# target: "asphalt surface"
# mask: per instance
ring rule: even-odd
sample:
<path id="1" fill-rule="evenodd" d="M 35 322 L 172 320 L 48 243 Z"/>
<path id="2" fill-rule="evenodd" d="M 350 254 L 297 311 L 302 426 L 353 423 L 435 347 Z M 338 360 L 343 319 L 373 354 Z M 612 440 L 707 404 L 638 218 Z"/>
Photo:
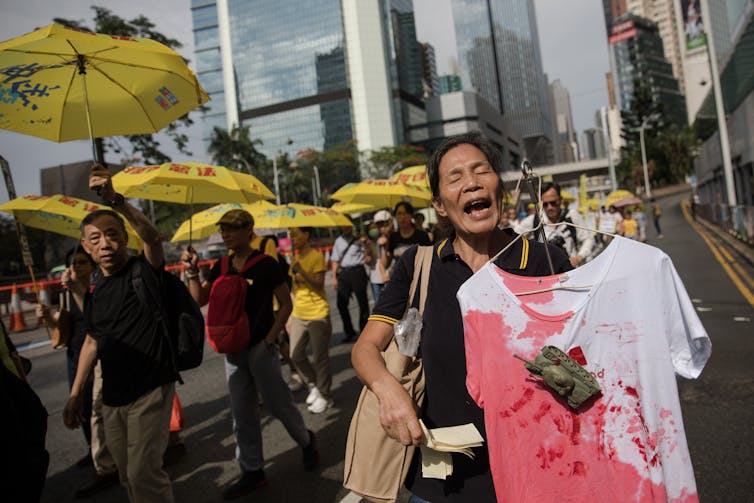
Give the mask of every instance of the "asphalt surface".
<path id="1" fill-rule="evenodd" d="M 680 202 L 687 193 L 662 199 L 664 211 L 661 221 L 665 238 L 658 240 L 650 223 L 647 242 L 664 250 L 672 259 L 712 340 L 712 356 L 700 378 L 694 381 L 678 380 L 685 425 L 701 502 L 754 502 L 754 364 L 754 309 L 736 288 L 703 240 L 681 213 Z M 350 344 L 339 344 L 342 337 L 340 319 L 336 312 L 334 293 L 328 286 L 334 330 L 331 352 L 335 407 L 322 414 L 314 415 L 306 411 L 304 391 L 293 394 L 309 428 L 316 432 L 321 458 L 320 470 L 310 473 L 303 470 L 300 450 L 278 422 L 261 410 L 269 485 L 238 501 L 291 502 L 320 502 L 359 501 L 342 488 L 343 451 L 349 422 L 361 387 L 350 365 Z M 222 357 L 207 348 L 203 366 L 184 375 L 185 385 L 177 387 L 187 419 L 187 427 L 183 434 L 188 453 L 167 470 L 172 479 L 176 502 L 221 502 L 220 490 L 238 476 Z M 62 423 L 61 414 L 68 392 L 64 352 L 41 347 L 22 353 L 33 359 L 33 370 L 28 379 L 49 411 L 47 445 L 51 458 L 42 502 L 72 502 L 75 488 L 89 480 L 91 470 L 74 467 L 74 463 L 86 453 L 82 432 L 67 430 Z M 125 490 L 115 487 L 89 499 L 98 502 L 127 502 Z M 45 339 L 44 331 L 38 330 L 14 336 L 29 341 Z M 750 264 L 740 259 L 739 264 L 752 278 L 754 273 Z M 355 301 L 351 313 L 356 314 Z"/>

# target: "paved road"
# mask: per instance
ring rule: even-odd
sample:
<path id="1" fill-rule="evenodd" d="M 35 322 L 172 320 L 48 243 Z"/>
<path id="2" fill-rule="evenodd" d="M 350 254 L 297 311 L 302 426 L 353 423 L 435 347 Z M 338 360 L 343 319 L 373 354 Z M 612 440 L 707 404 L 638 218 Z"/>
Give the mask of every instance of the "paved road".
<path id="1" fill-rule="evenodd" d="M 713 355 L 700 380 L 679 382 L 687 434 L 702 502 L 754 502 L 754 456 L 751 451 L 754 440 L 754 372 L 753 308 L 735 287 L 702 239 L 683 216 L 679 203 L 684 195 L 663 199 L 664 213 L 662 219 L 664 239 L 657 239 L 652 229 L 648 229 L 649 243 L 660 247 L 671 256 L 713 341 Z M 313 473 L 306 473 L 301 466 L 301 453 L 277 421 L 263 415 L 265 450 L 269 486 L 241 501 L 296 502 L 328 503 L 340 501 L 349 495 L 341 486 L 343 448 L 348 425 L 360 388 L 349 362 L 350 345 L 336 344 L 341 338 L 339 320 L 336 313 L 333 317 L 335 332 L 332 354 L 335 408 L 317 417 L 305 411 L 303 392 L 295 395 L 307 423 L 317 433 L 322 459 L 321 469 Z M 176 501 L 193 502 L 221 501 L 219 490 L 239 474 L 233 458 L 234 447 L 222 359 L 208 348 L 203 366 L 185 375 L 186 384 L 177 388 L 185 408 L 188 426 L 184 434 L 189 453 L 168 471 L 174 482 Z M 33 356 L 34 369 L 29 379 L 49 411 L 48 449 L 51 454 L 51 462 L 43 497 L 44 502 L 70 501 L 73 490 L 89 476 L 87 471 L 71 466 L 85 452 L 81 432 L 65 430 L 60 414 L 67 394 L 64 353 L 39 349 L 26 353 Z M 126 502 L 125 493 L 114 487 L 93 500 L 100 502 Z M 751 265 L 740 263 L 745 272 L 754 277 Z M 331 306 L 336 305 L 331 290 Z"/>

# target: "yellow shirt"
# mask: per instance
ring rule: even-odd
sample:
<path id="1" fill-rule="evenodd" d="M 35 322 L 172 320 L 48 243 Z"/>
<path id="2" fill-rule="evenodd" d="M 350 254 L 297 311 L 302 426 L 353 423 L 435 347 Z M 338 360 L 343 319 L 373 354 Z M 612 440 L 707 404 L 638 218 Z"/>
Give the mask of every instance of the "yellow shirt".
<path id="1" fill-rule="evenodd" d="M 636 238 L 638 235 L 638 223 L 636 219 L 630 218 L 625 218 L 622 222 L 622 227 L 624 236 L 628 238 Z"/>
<path id="2" fill-rule="evenodd" d="M 290 273 L 293 279 L 293 308 L 292 315 L 302 320 L 312 320 L 324 318 L 329 315 L 329 306 L 326 296 L 324 286 L 320 289 L 315 289 L 307 282 L 298 278 L 291 268 Z M 327 271 L 326 263 L 323 254 L 316 250 L 311 248 L 303 255 L 299 255 L 298 262 L 303 270 L 310 274 L 314 274 Z"/>

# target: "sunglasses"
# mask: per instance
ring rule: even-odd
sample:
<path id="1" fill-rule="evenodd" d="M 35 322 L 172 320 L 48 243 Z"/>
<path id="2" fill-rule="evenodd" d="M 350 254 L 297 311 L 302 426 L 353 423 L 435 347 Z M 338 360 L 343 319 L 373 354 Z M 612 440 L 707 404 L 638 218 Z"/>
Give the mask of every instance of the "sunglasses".
<path id="1" fill-rule="evenodd" d="M 560 206 L 560 201 L 556 200 L 557 201 L 542 201 L 542 206 L 546 208 L 551 206 L 554 207 Z"/>
<path id="2" fill-rule="evenodd" d="M 230 230 L 232 231 L 246 229 L 248 228 L 248 226 L 240 225 L 225 224 L 221 224 L 219 225 L 221 230 Z"/>

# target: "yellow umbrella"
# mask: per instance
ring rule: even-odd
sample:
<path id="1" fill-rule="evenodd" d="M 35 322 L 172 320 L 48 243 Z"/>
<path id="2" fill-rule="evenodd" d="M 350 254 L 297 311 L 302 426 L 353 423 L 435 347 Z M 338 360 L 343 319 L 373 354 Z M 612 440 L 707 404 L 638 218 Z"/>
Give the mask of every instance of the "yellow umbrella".
<path id="1" fill-rule="evenodd" d="M 617 201 L 626 198 L 632 198 L 637 196 L 628 190 L 620 190 L 616 190 L 609 193 L 603 201 L 603 206 L 608 207 Z"/>
<path id="2" fill-rule="evenodd" d="M 562 199 L 569 202 L 572 202 L 576 200 L 576 197 L 564 190 L 561 190 L 560 194 L 561 198 Z"/>
<path id="3" fill-rule="evenodd" d="M 98 34 L 54 24 L 0 43 L 0 73 L 2 80 L 0 91 L 0 128 L 40 137 L 59 142 L 106 136 L 154 133 L 209 99 L 194 74 L 179 54 L 166 46 L 150 39 Z"/>
<path id="4" fill-rule="evenodd" d="M 410 202 L 416 209 L 430 206 L 432 197 L 430 191 L 415 185 L 408 184 L 395 180 L 367 180 L 352 185 L 342 187 L 330 196 L 334 199 L 349 203 L 367 204 L 376 207 L 392 207 L 400 201 Z"/>
<path id="5" fill-rule="evenodd" d="M 83 219 L 90 213 L 97 210 L 109 208 L 100 204 L 68 196 L 58 194 L 51 196 L 40 196 L 28 195 L 8 202 L 0 206 L 0 211 L 12 213 L 17 220 L 27 226 L 76 238 L 81 238 L 80 226 Z M 129 237 L 128 247 L 134 249 L 141 249 L 142 244 L 140 239 L 130 224 L 126 221 L 126 230 Z"/>
<path id="6" fill-rule="evenodd" d="M 166 163 L 159 165 L 127 167 L 112 178 L 114 188 L 126 197 L 147 199 L 186 204 L 192 204 L 228 202 L 249 203 L 264 199 L 275 199 L 274 194 L 254 176 L 242 173 L 220 166 L 214 166 L 191 162 L 184 163 Z"/>
<path id="7" fill-rule="evenodd" d="M 342 214 L 347 215 L 358 213 L 365 213 L 377 211 L 379 208 L 371 205 L 363 204 L 351 203 L 337 202 L 332 204 L 330 208 Z"/>
<path id="8" fill-rule="evenodd" d="M 279 228 L 300 227 L 329 227 L 350 226 L 352 223 L 349 218 L 330 208 L 321 207 L 295 203 L 292 203 L 262 210 L 254 216 L 255 220 L 255 226 L 262 228 L 275 229 Z"/>
<path id="9" fill-rule="evenodd" d="M 395 180 L 418 186 L 426 190 L 430 190 L 428 175 L 427 177 L 426 165 L 415 165 L 401 170 L 393 175 L 389 180 Z"/>
<path id="10" fill-rule="evenodd" d="M 192 215 L 190 219 L 185 221 L 181 224 L 170 242 L 188 241 L 192 239 L 204 239 L 218 232 L 217 222 L 223 214 L 233 209 L 244 209 L 253 215 L 256 221 L 262 210 L 276 208 L 273 204 L 263 200 L 251 204 L 231 203 L 225 203 L 217 205 Z"/>

